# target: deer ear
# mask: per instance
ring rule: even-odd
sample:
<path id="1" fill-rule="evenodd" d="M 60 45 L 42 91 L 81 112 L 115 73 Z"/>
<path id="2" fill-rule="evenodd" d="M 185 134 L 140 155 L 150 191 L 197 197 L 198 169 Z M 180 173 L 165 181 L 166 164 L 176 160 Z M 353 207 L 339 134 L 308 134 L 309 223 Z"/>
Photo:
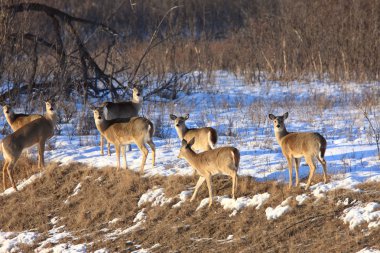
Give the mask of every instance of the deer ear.
<path id="1" fill-rule="evenodd" d="M 273 120 L 277 117 L 275 115 L 271 114 L 268 115 L 269 119 Z"/>
<path id="2" fill-rule="evenodd" d="M 288 118 L 288 114 L 289 114 L 287 111 L 286 114 L 285 112 L 283 116 L 285 120 L 286 119 Z"/>
<path id="3" fill-rule="evenodd" d="M 170 119 L 172 120 L 174 120 L 178 117 L 173 114 L 170 114 Z"/>
<path id="4" fill-rule="evenodd" d="M 185 120 L 189 119 L 189 114 L 185 114 L 185 116 L 183 117 Z"/>
<path id="5" fill-rule="evenodd" d="M 192 138 L 188 143 L 189 147 L 192 147 L 193 146 L 195 142 L 195 138 Z"/>

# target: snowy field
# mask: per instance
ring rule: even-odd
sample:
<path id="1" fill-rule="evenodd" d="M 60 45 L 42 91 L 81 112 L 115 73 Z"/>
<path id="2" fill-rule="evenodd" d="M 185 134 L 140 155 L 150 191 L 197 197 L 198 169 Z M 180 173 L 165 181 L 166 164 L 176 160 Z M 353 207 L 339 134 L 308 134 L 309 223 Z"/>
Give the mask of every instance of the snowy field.
<path id="1" fill-rule="evenodd" d="M 363 84 L 358 85 L 353 83 L 336 84 L 316 82 L 308 83 L 287 83 L 265 82 L 258 84 L 247 84 L 241 79 L 224 72 L 217 72 L 214 79 L 203 88 L 188 95 L 182 94 L 176 101 L 163 101 L 156 98 L 144 102 L 142 115 L 152 120 L 156 127 L 156 136 L 154 140 L 157 150 L 155 168 L 151 164 L 151 151 L 149 153 L 144 176 L 163 175 L 190 175 L 194 172 L 186 161 L 177 158 L 180 146 L 173 124 L 169 118 L 169 114 L 182 115 L 189 112 L 190 118 L 187 122 L 188 127 L 210 126 L 215 128 L 219 134 L 217 147 L 231 145 L 239 149 L 241 153 L 239 175 L 248 175 L 259 181 L 276 180 L 285 184 L 289 181 L 286 161 L 274 136 L 272 122 L 266 117 L 270 113 L 281 115 L 285 112 L 289 112 L 289 118 L 285 121 L 288 131 L 311 131 L 321 133 L 327 140 L 326 160 L 328 167 L 329 182 L 325 184 L 314 181 L 310 190 L 293 198 L 301 205 L 308 198 L 323 198 L 327 191 L 340 188 L 355 190 L 357 184 L 374 181 L 380 183 L 380 162 L 377 156 L 377 147 L 359 103 L 363 102 L 368 93 L 380 94 L 379 83 Z M 116 162 L 114 148 L 111 156 L 100 156 L 99 137 L 94 128 L 93 135 L 75 136 L 73 129 L 77 124 L 75 117 L 71 122 L 60 125 L 61 134 L 51 139 L 50 148 L 45 152 L 46 162 L 52 161 L 64 164 L 78 162 L 101 168 L 107 166 L 116 166 Z M 368 229 L 380 227 L 380 203 L 375 202 L 365 203 L 357 203 L 347 208 L 340 219 L 352 229 L 359 225 L 367 224 Z M 224 196 L 215 196 L 215 200 L 233 216 L 246 207 L 251 206 L 261 208 L 270 197 L 269 193 L 255 194 L 251 196 L 244 196 L 234 200 Z M 0 252 L 17 252 L 18 243 L 32 243 L 37 236 L 34 232 L 27 231 L 20 233 L 0 232 Z M 173 208 L 181 208 L 181 203 L 188 200 L 192 193 L 192 189 L 185 189 L 174 202 L 164 196 L 163 189 L 153 189 L 142 196 L 138 204 L 152 201 L 152 205 L 162 205 L 173 203 Z M 86 245 L 59 245 L 59 237 L 70 237 L 69 232 L 65 232 L 63 228 L 55 227 L 46 243 L 56 242 L 53 252 L 86 252 Z M 276 220 L 290 210 L 289 199 L 285 199 L 279 206 L 266 207 L 265 212 L 268 220 Z M 127 162 L 130 169 L 138 171 L 141 160 L 141 153 L 134 144 L 131 151 L 127 153 Z M 376 105 L 368 107 L 369 115 L 374 122 L 379 124 L 380 104 L 378 100 Z M 307 164 L 302 160 L 300 169 L 301 187 L 304 187 L 309 171 Z M 145 215 L 143 208 L 135 217 L 136 228 L 143 223 Z M 204 199 L 193 208 L 205 209 L 208 199 Z M 37 179 L 41 175 L 36 175 L 21 183 L 25 188 L 28 182 Z M 42 243 L 36 252 L 49 252 Z M 153 245 L 151 249 L 143 249 L 138 252 L 148 252 L 159 246 Z M 359 252 L 380 252 L 369 248 Z M 109 236 L 119 233 L 128 233 L 128 231 L 114 231 Z M 323 168 L 318 164 L 317 174 L 321 174 Z M 9 189 L 0 195 L 11 194 L 13 190 Z M 352 203 L 337 203 L 337 205 L 347 205 Z M 225 240 L 234 240 L 232 235 Z M 80 186 L 73 193 L 80 192 Z M 107 252 L 106 248 L 97 252 Z M 5 122 L 3 115 L 0 119 Z M 89 117 L 93 116 L 89 110 Z"/>

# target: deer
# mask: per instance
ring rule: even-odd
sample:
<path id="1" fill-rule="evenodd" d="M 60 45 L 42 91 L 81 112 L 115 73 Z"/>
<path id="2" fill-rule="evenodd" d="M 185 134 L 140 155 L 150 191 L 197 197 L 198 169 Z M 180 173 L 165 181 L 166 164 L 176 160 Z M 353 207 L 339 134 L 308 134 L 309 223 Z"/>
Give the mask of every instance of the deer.
<path id="1" fill-rule="evenodd" d="M 29 114 L 31 115 L 25 114 L 18 114 L 13 111 L 12 107 L 8 105 L 4 105 L 3 108 L 3 112 L 5 116 L 7 123 L 9 124 L 13 131 L 19 130 L 18 129 L 36 119 L 43 117 L 42 115 L 38 114 Z"/>
<path id="2" fill-rule="evenodd" d="M 216 130 L 210 127 L 194 128 L 188 129 L 185 122 L 189 119 L 189 113 L 184 116 L 177 117 L 176 115 L 170 113 L 170 119 L 174 121 L 174 125 L 177 133 L 180 140 L 185 140 L 188 142 L 194 138 L 194 142 L 193 147 L 194 150 L 202 151 L 206 151 L 210 150 L 214 148 L 217 142 L 217 138 L 218 138 Z"/>
<path id="3" fill-rule="evenodd" d="M 104 115 L 106 120 L 111 120 L 119 118 L 127 118 L 134 117 L 138 116 L 140 110 L 141 110 L 143 99 L 140 89 L 136 87 L 132 89 L 132 101 L 113 103 L 115 102 L 103 102 L 99 107 L 105 108 Z M 103 139 L 101 136 L 100 141 L 101 151 L 101 155 L 104 155 L 103 147 L 104 147 Z M 111 154 L 110 149 L 110 145 L 111 144 L 107 143 L 107 152 L 110 157 Z M 128 150 L 131 151 L 130 145 L 128 145 Z"/>
<path id="4" fill-rule="evenodd" d="M 288 132 L 285 126 L 284 120 L 288 118 L 288 111 L 281 116 L 276 116 L 272 114 L 267 115 L 271 121 L 272 119 L 276 139 L 281 148 L 282 152 L 288 163 L 289 177 L 289 184 L 288 189 L 291 189 L 292 185 L 292 176 L 293 164 L 295 164 L 296 182 L 296 187 L 299 187 L 299 168 L 301 159 L 303 156 L 310 169 L 309 175 L 306 187 L 305 189 L 308 190 L 310 186 L 316 167 L 314 160 L 316 158 L 322 165 L 323 169 L 324 183 L 327 183 L 327 164 L 324 158 L 327 145 L 326 139 L 320 134 L 316 132 Z"/>
<path id="5" fill-rule="evenodd" d="M 5 137 L 2 141 L 1 145 L 4 158 L 3 175 L 3 183 L 4 191 L 6 188 L 5 172 L 7 172 L 12 185 L 15 191 L 18 191 L 13 179 L 12 172 L 23 150 L 34 145 L 38 144 L 38 168 L 40 169 L 44 167 L 44 159 L 45 143 L 54 135 L 54 131 L 57 120 L 56 110 L 55 110 L 52 102 L 48 101 L 46 103 L 45 101 L 46 111 L 45 115 L 21 127 L 13 133 Z"/>
<path id="6" fill-rule="evenodd" d="M 213 201 L 212 188 L 211 180 L 213 175 L 221 174 L 230 176 L 232 179 L 232 198 L 235 199 L 235 193 L 237 189 L 237 172 L 239 167 L 240 157 L 240 153 L 238 149 L 234 147 L 221 147 L 199 153 L 196 153 L 192 148 L 195 142 L 195 138 L 192 138 L 188 143 L 184 138 L 182 141 L 180 151 L 178 157 L 186 160 L 196 171 L 200 176 L 196 184 L 194 192 L 190 200 L 191 203 L 194 200 L 201 185 L 206 181 L 209 193 L 209 207 L 211 206 Z"/>
<path id="7" fill-rule="evenodd" d="M 120 168 L 120 151 L 121 147 L 123 148 L 122 152 L 123 154 L 125 169 L 128 169 L 126 158 L 126 153 L 124 145 L 132 143 L 136 144 L 141 152 L 142 152 L 143 156 L 140 168 L 140 174 L 144 173 L 144 168 L 148 154 L 148 150 L 145 144 L 148 144 L 152 150 L 153 155 L 152 162 L 152 166 L 156 165 L 155 164 L 155 145 L 152 138 L 154 133 L 154 126 L 152 122 L 146 118 L 142 117 L 134 117 L 123 119 L 106 120 L 102 112 L 102 108 L 93 108 L 93 113 L 95 121 L 96 126 L 101 135 L 110 143 L 115 145 L 116 152 L 117 166 L 117 170 L 121 169 Z"/>

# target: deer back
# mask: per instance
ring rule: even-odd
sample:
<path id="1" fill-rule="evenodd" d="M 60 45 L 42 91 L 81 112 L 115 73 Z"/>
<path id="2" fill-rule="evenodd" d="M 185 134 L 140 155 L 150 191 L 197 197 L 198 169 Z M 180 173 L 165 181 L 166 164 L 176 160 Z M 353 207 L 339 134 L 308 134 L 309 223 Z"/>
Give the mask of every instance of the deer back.
<path id="1" fill-rule="evenodd" d="M 126 122 L 117 122 L 109 125 L 108 128 L 103 131 L 103 134 L 107 140 L 113 143 L 120 144 L 127 144 L 133 142 L 145 141 L 152 138 L 153 132 L 154 131 L 153 124 L 147 119 L 143 117 L 132 117 Z"/>
<path id="2" fill-rule="evenodd" d="M 3 148 L 7 151 L 11 153 L 17 152 L 21 152 L 25 148 L 30 147 L 40 142 L 44 142 L 50 138 L 54 135 L 54 127 L 49 120 L 43 117 L 35 120 L 25 125 L 3 139 Z"/>
<path id="3" fill-rule="evenodd" d="M 210 148 L 207 147 L 212 146 L 216 143 L 217 137 L 216 131 L 213 128 L 209 127 L 204 127 L 202 128 L 190 129 L 184 134 L 183 139 L 185 139 L 188 143 L 193 137 L 195 141 L 193 146 L 191 147 L 195 150 L 205 151 L 209 149 Z M 210 141 L 211 141 L 212 145 L 210 145 Z M 210 135 L 211 136 L 211 140 L 210 139 Z"/>
<path id="4" fill-rule="evenodd" d="M 217 174 L 228 174 L 228 171 L 232 169 L 237 170 L 239 165 L 240 159 L 240 153 L 236 148 L 232 147 L 222 147 L 210 150 L 197 154 L 193 159 L 191 163 L 198 171 L 201 175 L 205 173 L 211 173 L 212 175 Z"/>
<path id="5" fill-rule="evenodd" d="M 14 118 L 12 123 L 10 123 L 12 130 L 15 131 L 27 124 L 33 121 L 42 117 L 44 116 L 37 114 L 26 115 L 28 114 L 14 114 Z"/>
<path id="6" fill-rule="evenodd" d="M 106 102 L 104 107 L 108 110 L 104 110 L 104 115 L 107 120 L 110 120 L 118 118 L 128 118 L 138 116 L 138 114 L 141 108 L 141 106 L 139 103 L 135 103 L 131 101 L 127 101 L 129 102 L 112 103 L 114 102 Z"/>
<path id="7" fill-rule="evenodd" d="M 282 138 L 281 137 L 280 145 L 284 154 L 292 155 L 297 158 L 307 155 L 312 156 L 317 156 L 320 151 L 321 147 L 324 148 L 326 147 L 326 141 L 324 137 L 318 133 L 308 132 L 303 133 L 290 133 Z"/>

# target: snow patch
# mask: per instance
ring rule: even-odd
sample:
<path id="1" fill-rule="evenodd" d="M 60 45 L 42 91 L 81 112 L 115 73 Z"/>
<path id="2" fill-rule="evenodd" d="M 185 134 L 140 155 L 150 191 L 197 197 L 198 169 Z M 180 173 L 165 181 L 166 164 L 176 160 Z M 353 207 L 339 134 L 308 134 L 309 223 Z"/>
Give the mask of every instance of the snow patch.
<path id="1" fill-rule="evenodd" d="M 302 205 L 303 205 L 303 203 L 307 200 L 311 198 L 306 194 L 303 194 L 301 195 L 296 196 L 296 201 L 297 201 L 299 206 Z"/>
<path id="2" fill-rule="evenodd" d="M 141 196 L 138 202 L 138 207 L 140 207 L 144 204 L 150 202 L 152 203 L 152 206 L 162 206 L 171 202 L 172 200 L 172 198 L 166 198 L 164 193 L 164 189 L 163 188 L 159 188 L 157 189 L 150 189 L 145 193 Z"/>
<path id="3" fill-rule="evenodd" d="M 19 184 L 17 186 L 18 191 L 20 191 L 24 189 L 27 186 L 31 184 L 39 178 L 41 178 L 42 174 L 42 172 L 38 173 L 33 175 L 29 178 L 23 181 Z M 2 193 L 0 193 L 0 198 L 1 196 L 5 196 L 15 193 L 13 192 L 17 192 L 12 188 L 14 187 L 11 187 L 7 189 Z"/>
<path id="4" fill-rule="evenodd" d="M 356 227 L 363 224 L 364 223 L 368 223 L 368 228 L 375 228 L 379 226 L 380 224 L 380 204 L 375 202 L 370 202 L 366 204 L 360 202 L 353 206 L 346 209 L 345 209 L 341 218 L 343 220 L 344 224 L 349 224 L 349 227 L 352 231 Z"/>
<path id="5" fill-rule="evenodd" d="M 277 219 L 283 215 L 287 213 L 291 210 L 291 207 L 289 205 L 290 201 L 292 198 L 293 197 L 288 197 L 288 198 L 281 203 L 281 204 L 274 208 L 270 207 L 269 207 L 265 210 L 266 214 L 267 220 L 273 220 Z"/>
<path id="6" fill-rule="evenodd" d="M 146 219 L 145 208 L 141 209 L 143 210 L 140 210 L 139 214 L 138 212 L 133 221 L 134 223 L 142 221 L 145 221 Z"/>
<path id="7" fill-rule="evenodd" d="M 269 199 L 270 195 L 269 193 L 265 193 L 261 194 L 257 194 L 251 198 L 247 197 L 242 197 L 235 199 L 229 198 L 225 196 L 217 196 L 212 199 L 216 202 L 219 202 L 222 206 L 224 210 L 234 210 L 234 212 L 230 214 L 232 216 L 236 215 L 238 210 L 239 211 L 244 208 L 249 207 L 256 207 L 256 209 L 258 209 Z M 196 210 L 198 210 L 204 207 L 208 204 L 209 198 L 206 198 L 202 200 L 200 204 Z"/>
<path id="8" fill-rule="evenodd" d="M 37 238 L 39 234 L 35 232 L 19 232 L 21 233 L 13 232 L 1 232 L 0 230 L 0 252 L 19 252 L 18 244 L 25 244 L 32 245 Z"/>

